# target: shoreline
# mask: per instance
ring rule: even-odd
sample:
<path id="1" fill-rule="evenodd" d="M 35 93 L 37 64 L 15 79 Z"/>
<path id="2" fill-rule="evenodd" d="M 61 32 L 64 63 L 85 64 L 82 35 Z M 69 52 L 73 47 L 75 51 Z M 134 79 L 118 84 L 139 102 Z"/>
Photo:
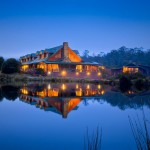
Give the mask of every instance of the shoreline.
<path id="1" fill-rule="evenodd" d="M 40 76 L 33 76 L 25 74 L 0 74 L 0 84 L 3 83 L 7 83 L 22 82 L 26 83 L 31 82 L 52 82 L 56 83 L 61 82 L 71 83 L 75 82 L 80 83 L 78 82 L 83 83 L 94 83 L 109 84 L 109 86 L 112 82 L 111 80 L 107 79 L 102 79 L 96 80 L 98 79 L 82 78 L 78 78 L 62 77 L 56 77 Z"/>

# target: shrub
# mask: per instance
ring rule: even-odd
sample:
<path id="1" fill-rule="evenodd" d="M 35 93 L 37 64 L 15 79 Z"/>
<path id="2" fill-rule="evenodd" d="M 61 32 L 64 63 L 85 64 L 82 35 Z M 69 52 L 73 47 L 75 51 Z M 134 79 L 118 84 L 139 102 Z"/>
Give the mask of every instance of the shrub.
<path id="1" fill-rule="evenodd" d="M 129 73 L 123 73 L 118 75 L 119 80 L 122 76 L 124 76 L 130 79 L 137 79 L 141 78 L 145 79 L 145 76 L 142 74 L 138 72 L 139 73 L 131 73 L 133 74 Z"/>
<path id="2" fill-rule="evenodd" d="M 29 70 L 25 72 L 28 74 L 33 75 L 45 75 L 45 73 L 43 69 L 41 68 L 33 68 L 31 69 L 27 69 Z"/>
<path id="3" fill-rule="evenodd" d="M 129 88 L 130 90 L 130 88 L 132 84 L 130 79 L 125 76 L 122 76 L 119 80 L 120 91 L 121 90 L 123 92 L 127 91 Z"/>

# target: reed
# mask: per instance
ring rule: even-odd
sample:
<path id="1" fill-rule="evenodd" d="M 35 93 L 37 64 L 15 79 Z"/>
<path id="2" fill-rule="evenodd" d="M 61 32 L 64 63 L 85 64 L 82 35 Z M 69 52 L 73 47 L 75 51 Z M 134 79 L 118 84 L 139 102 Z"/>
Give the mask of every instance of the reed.
<path id="1" fill-rule="evenodd" d="M 92 134 L 93 135 L 89 134 L 89 130 L 87 127 L 86 133 L 84 139 L 84 150 L 100 150 L 101 148 L 102 134 L 102 129 L 103 128 L 99 129 L 99 126 L 97 126 L 96 130 L 94 130 Z"/>
<path id="2" fill-rule="evenodd" d="M 150 138 L 148 128 L 147 122 L 149 122 L 146 119 L 145 114 L 143 109 L 143 123 L 142 125 L 139 119 L 139 118 L 137 114 L 137 120 L 135 120 L 133 121 L 129 115 L 129 121 L 133 136 L 135 140 L 137 148 L 137 150 L 150 150 Z"/>

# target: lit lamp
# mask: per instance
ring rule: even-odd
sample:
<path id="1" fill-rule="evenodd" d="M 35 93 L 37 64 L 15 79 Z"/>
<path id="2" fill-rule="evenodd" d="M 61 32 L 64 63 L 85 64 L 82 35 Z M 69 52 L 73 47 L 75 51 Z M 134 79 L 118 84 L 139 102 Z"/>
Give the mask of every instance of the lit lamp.
<path id="1" fill-rule="evenodd" d="M 102 96 L 105 92 L 103 89 L 101 92 Z"/>
<path id="2" fill-rule="evenodd" d="M 98 85 L 98 89 L 101 89 L 101 85 Z"/>
<path id="3" fill-rule="evenodd" d="M 76 89 L 80 88 L 79 87 L 78 83 L 77 85 L 76 83 Z"/>
<path id="4" fill-rule="evenodd" d="M 90 85 L 88 83 L 87 88 L 88 89 L 90 89 Z"/>
<path id="5" fill-rule="evenodd" d="M 49 71 L 48 74 L 49 75 L 52 73 Z"/>
<path id="6" fill-rule="evenodd" d="M 99 71 L 97 75 L 100 76 L 101 76 L 101 73 Z"/>
<path id="7" fill-rule="evenodd" d="M 51 89 L 51 85 L 49 83 L 48 85 L 48 89 L 50 90 Z"/>
<path id="8" fill-rule="evenodd" d="M 62 88 L 61 86 L 62 90 L 64 90 L 66 89 L 66 85 L 64 84 L 62 84 Z"/>
<path id="9" fill-rule="evenodd" d="M 79 72 L 76 72 L 77 77 L 79 74 Z"/>
<path id="10" fill-rule="evenodd" d="M 90 72 L 87 72 L 87 76 L 90 76 Z"/>
<path id="11" fill-rule="evenodd" d="M 61 73 L 62 76 L 66 76 L 66 71 L 64 69 Z"/>

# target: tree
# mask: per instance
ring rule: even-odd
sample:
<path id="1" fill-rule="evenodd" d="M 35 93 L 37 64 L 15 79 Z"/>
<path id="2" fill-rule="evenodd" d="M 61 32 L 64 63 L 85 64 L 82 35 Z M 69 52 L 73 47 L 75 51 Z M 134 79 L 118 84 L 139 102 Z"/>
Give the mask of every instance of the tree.
<path id="1" fill-rule="evenodd" d="M 2 72 L 8 74 L 20 72 L 20 62 L 13 58 L 11 58 L 7 60 L 4 62 L 2 69 Z"/>
<path id="2" fill-rule="evenodd" d="M 89 54 L 89 50 L 84 50 L 83 54 L 83 58 L 84 57 L 88 58 Z"/>
<path id="3" fill-rule="evenodd" d="M 0 57 L 0 72 L 1 70 L 4 62 L 4 58 L 2 57 Z"/>

